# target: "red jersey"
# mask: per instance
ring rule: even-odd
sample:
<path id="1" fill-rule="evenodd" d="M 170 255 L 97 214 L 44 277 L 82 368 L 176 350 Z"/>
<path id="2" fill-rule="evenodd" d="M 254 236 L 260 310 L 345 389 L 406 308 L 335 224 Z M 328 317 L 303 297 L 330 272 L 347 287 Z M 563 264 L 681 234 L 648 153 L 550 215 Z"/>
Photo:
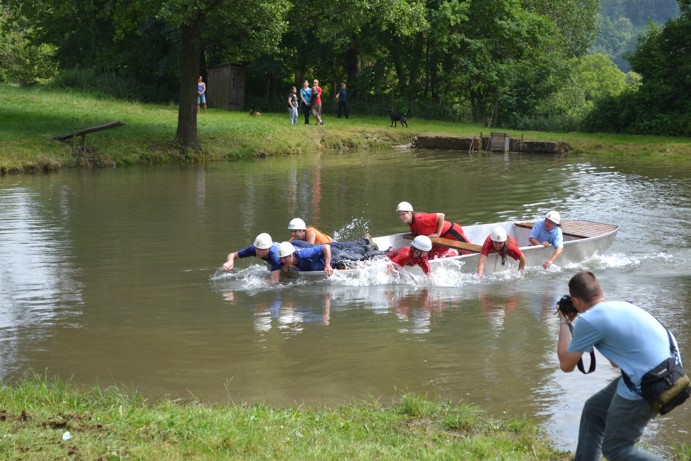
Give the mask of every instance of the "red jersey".
<path id="1" fill-rule="evenodd" d="M 410 230 L 414 236 L 436 234 L 438 229 L 437 224 L 437 213 L 413 213 L 413 222 L 409 224 Z M 439 237 L 463 242 L 470 243 L 470 241 L 465 235 L 460 225 L 444 220 L 442 227 L 442 231 Z M 442 247 L 434 244 L 430 255 L 433 259 L 445 257 L 449 257 L 448 248 Z"/>
<path id="2" fill-rule="evenodd" d="M 521 258 L 522 254 L 521 250 L 518 248 L 517 243 L 512 237 L 508 237 L 506 242 L 504 246 L 499 251 L 495 249 L 492 243 L 490 236 L 488 236 L 483 244 L 481 252 L 482 255 L 487 256 L 491 253 L 501 253 L 505 248 L 505 254 L 512 257 L 514 260 L 518 260 Z"/>
<path id="3" fill-rule="evenodd" d="M 311 99 L 311 103 L 314 104 L 322 104 L 321 98 L 322 94 L 322 88 L 318 86 L 317 89 L 316 96 L 314 93 L 314 88 L 313 90 L 313 94 Z"/>
<path id="4" fill-rule="evenodd" d="M 409 245 L 401 248 L 390 251 L 386 255 L 391 261 L 399 266 L 419 266 L 426 275 L 432 271 L 428 261 L 428 256 L 426 253 L 421 257 L 414 256 L 412 248 Z"/>
<path id="5" fill-rule="evenodd" d="M 413 221 L 409 225 L 411 233 L 415 236 L 420 235 L 425 235 L 436 234 L 438 229 L 437 224 L 437 213 L 413 213 Z M 451 223 L 445 220 L 442 227 L 442 234 L 447 231 L 451 227 Z"/>

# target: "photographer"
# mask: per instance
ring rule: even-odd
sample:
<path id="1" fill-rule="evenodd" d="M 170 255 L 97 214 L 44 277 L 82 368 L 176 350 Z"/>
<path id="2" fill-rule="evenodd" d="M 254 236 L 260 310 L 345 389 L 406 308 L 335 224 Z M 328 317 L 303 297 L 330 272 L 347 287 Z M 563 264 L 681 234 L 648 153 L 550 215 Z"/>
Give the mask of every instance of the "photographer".
<path id="1" fill-rule="evenodd" d="M 580 272 L 569 280 L 569 290 L 578 318 L 573 327 L 573 338 L 569 329 L 570 319 L 559 310 L 560 324 L 557 351 L 561 370 L 572 373 L 584 352 L 591 352 L 595 346 L 598 351 L 629 376 L 636 386 L 640 386 L 641 377 L 670 356 L 670 340 L 666 328 L 647 312 L 631 303 L 620 301 L 605 301 L 601 286 L 592 272 Z M 575 461 L 587 460 L 600 461 L 603 455 L 609 460 L 658 460 L 662 459 L 635 446 L 648 423 L 657 413 L 640 395 L 629 388 L 621 377 L 617 378 L 587 400 L 582 411 Z"/>

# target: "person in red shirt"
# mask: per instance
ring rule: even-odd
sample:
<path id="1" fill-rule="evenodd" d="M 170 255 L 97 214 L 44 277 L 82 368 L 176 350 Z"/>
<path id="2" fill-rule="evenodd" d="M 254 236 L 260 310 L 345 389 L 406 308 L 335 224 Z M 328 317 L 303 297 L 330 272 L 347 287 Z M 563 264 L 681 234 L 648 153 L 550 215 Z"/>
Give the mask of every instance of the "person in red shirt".
<path id="1" fill-rule="evenodd" d="M 408 202 L 400 202 L 397 207 L 397 213 L 400 220 L 409 225 L 411 233 L 415 236 L 420 235 L 424 235 L 431 238 L 438 237 L 462 242 L 471 243 L 465 235 L 461 226 L 457 224 L 445 220 L 445 213 L 426 213 L 414 212 L 412 205 Z M 449 249 L 438 245 L 434 245 L 429 256 L 433 259 L 451 256 Z"/>
<path id="2" fill-rule="evenodd" d="M 322 102 L 321 98 L 322 94 L 322 89 L 319 85 L 318 80 L 314 79 L 313 84 L 311 98 L 311 108 L 313 116 L 315 117 L 320 125 L 324 125 L 322 117 Z"/>
<path id="3" fill-rule="evenodd" d="M 504 265 L 507 256 L 511 256 L 515 260 L 519 261 L 518 271 L 522 271 L 526 263 L 526 258 L 519 248 L 516 241 L 512 237 L 508 237 L 505 229 L 501 227 L 495 227 L 485 241 L 482 247 L 480 258 L 478 264 L 478 276 L 481 280 L 484 276 L 484 269 L 486 261 L 490 253 L 498 253 L 502 259 L 502 265 Z"/>
<path id="4" fill-rule="evenodd" d="M 432 243 L 428 236 L 417 236 L 412 242 L 410 246 L 403 247 L 387 252 L 386 255 L 390 260 L 394 269 L 406 266 L 419 266 L 425 274 L 431 274 L 431 268 L 429 262 L 429 253 L 432 248 Z"/>

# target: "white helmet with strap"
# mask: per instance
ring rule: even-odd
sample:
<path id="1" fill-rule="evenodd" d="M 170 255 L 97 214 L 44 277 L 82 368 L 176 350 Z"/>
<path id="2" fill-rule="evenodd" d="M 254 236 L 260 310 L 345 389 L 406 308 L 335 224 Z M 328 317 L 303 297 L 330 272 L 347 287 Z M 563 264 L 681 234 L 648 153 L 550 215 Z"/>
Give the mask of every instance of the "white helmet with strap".
<path id="1" fill-rule="evenodd" d="M 420 235 L 416 237 L 412 242 L 412 246 L 417 249 L 426 252 L 432 250 L 432 241 L 428 236 Z"/>
<path id="2" fill-rule="evenodd" d="M 411 203 L 404 201 L 398 204 L 396 211 L 399 212 L 413 212 L 413 208 Z"/>
<path id="3" fill-rule="evenodd" d="M 288 229 L 292 231 L 293 230 L 306 230 L 306 225 L 304 221 L 299 218 L 295 218 L 290 221 L 290 222 L 288 226 Z"/>
<path id="4" fill-rule="evenodd" d="M 490 237 L 491 240 L 498 243 L 505 242 L 507 239 L 507 233 L 505 229 L 501 227 L 495 227 L 492 231 Z"/>
<path id="5" fill-rule="evenodd" d="M 280 258 L 286 257 L 291 255 L 295 252 L 295 248 L 291 243 L 286 241 L 287 242 L 282 242 L 279 246 L 278 254 Z"/>
<path id="6" fill-rule="evenodd" d="M 259 249 L 268 249 L 272 246 L 273 242 L 271 236 L 267 233 L 261 233 L 256 237 L 254 242 L 254 246 Z"/>
<path id="7" fill-rule="evenodd" d="M 546 219 L 547 219 L 553 222 L 557 225 L 560 225 L 560 215 L 557 211 L 551 210 L 553 211 L 549 211 L 546 215 Z"/>

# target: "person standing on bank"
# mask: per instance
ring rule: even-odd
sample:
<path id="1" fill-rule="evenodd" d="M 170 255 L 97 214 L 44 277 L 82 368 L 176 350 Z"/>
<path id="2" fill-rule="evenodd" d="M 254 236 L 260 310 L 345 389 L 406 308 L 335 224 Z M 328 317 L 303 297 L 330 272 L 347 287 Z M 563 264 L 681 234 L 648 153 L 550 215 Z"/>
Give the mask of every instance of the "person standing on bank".
<path id="1" fill-rule="evenodd" d="M 396 211 L 400 220 L 409 225 L 410 231 L 414 236 L 421 235 L 425 235 L 431 238 L 439 237 L 462 242 L 471 243 L 465 235 L 461 226 L 457 224 L 445 220 L 445 213 L 428 213 L 414 212 L 412 205 L 408 202 L 400 202 L 397 207 Z M 453 250 L 438 245 L 434 245 L 430 254 L 431 259 L 443 257 L 457 256 L 459 254 Z"/>
<path id="2" fill-rule="evenodd" d="M 203 104 L 204 108 L 204 112 L 207 113 L 206 90 L 206 85 L 203 81 L 202 75 L 198 77 L 198 86 L 197 109 L 197 113 L 201 112 L 200 111 L 200 104 Z"/>
<path id="3" fill-rule="evenodd" d="M 341 118 L 342 112 L 347 120 L 349 117 L 347 104 L 348 92 L 346 88 L 346 83 L 342 82 L 339 90 L 336 96 L 338 103 L 338 114 L 337 118 Z"/>
<path id="4" fill-rule="evenodd" d="M 563 251 L 563 236 L 560 224 L 560 214 L 556 211 L 549 211 L 544 219 L 535 222 L 529 236 L 529 241 L 531 245 L 537 246 L 541 245 L 547 247 L 554 246 L 555 250 L 552 256 L 543 263 L 543 268 L 547 269 L 559 258 Z"/>
<path id="5" fill-rule="evenodd" d="M 508 236 L 506 230 L 501 227 L 495 227 L 485 241 L 482 247 L 480 257 L 478 263 L 478 276 L 481 280 L 484 276 L 484 269 L 486 261 L 490 253 L 498 253 L 502 259 L 502 267 L 505 263 L 506 257 L 510 256 L 515 260 L 519 261 L 518 271 L 522 271 L 526 264 L 526 257 L 519 248 L 514 238 Z"/>
<path id="6" fill-rule="evenodd" d="M 592 272 L 579 272 L 569 280 L 569 292 L 578 315 L 571 334 L 569 326 L 571 321 L 559 310 L 560 323 L 557 352 L 561 370 L 572 373 L 584 352 L 591 352 L 594 347 L 614 365 L 629 376 L 636 387 L 640 388 L 641 377 L 670 356 L 670 339 L 677 343 L 661 323 L 646 311 L 628 302 L 620 301 L 606 301 L 600 283 Z M 640 439 L 646 426 L 657 414 L 648 402 L 628 387 L 622 377 L 618 377 L 586 401 L 581 416 L 575 461 L 600 461 L 603 455 L 610 461 L 625 460 L 661 460 L 663 459 L 645 451 L 635 445 Z"/>
<path id="7" fill-rule="evenodd" d="M 302 87 L 300 91 L 300 108 L 304 116 L 304 124 L 310 124 L 309 120 L 310 116 L 310 105 L 312 89 L 309 86 L 308 80 L 305 80 Z"/>
<path id="8" fill-rule="evenodd" d="M 316 118 L 320 125 L 324 125 L 322 117 L 322 102 L 321 98 L 322 94 L 322 89 L 319 85 L 319 81 L 315 79 L 313 83 L 312 91 L 311 96 L 311 105 L 312 115 Z"/>
<path id="9" fill-rule="evenodd" d="M 298 101 L 297 90 L 295 86 L 291 87 L 291 92 L 288 97 L 288 102 L 290 122 L 293 126 L 297 124 L 298 114 Z"/>

